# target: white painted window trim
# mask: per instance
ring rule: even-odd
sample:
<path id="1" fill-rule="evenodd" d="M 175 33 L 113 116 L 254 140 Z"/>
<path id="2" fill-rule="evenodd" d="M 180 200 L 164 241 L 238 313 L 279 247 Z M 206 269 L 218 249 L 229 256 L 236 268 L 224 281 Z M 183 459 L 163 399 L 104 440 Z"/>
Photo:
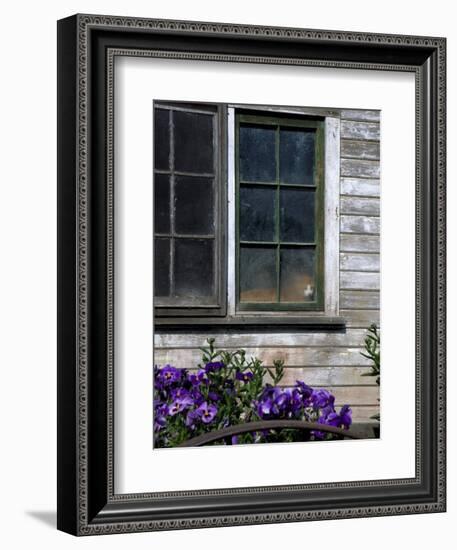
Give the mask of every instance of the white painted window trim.
<path id="1" fill-rule="evenodd" d="M 325 242 L 324 251 L 324 287 L 325 301 L 323 315 L 328 316 L 339 316 L 339 210 L 340 188 L 340 118 L 335 116 L 325 116 L 325 212 L 324 235 Z M 227 152 L 228 184 L 227 195 L 228 199 L 227 232 L 228 255 L 227 262 L 227 314 L 231 317 L 236 316 L 236 267 L 235 263 L 236 253 L 236 225 L 235 202 L 236 198 L 235 187 L 235 107 L 228 107 L 227 112 Z M 307 316 L 311 315 L 322 316 L 322 312 L 306 312 Z M 278 313 L 266 312 L 264 314 L 270 316 Z M 275 108 L 275 112 L 282 112 L 281 108 Z M 287 312 L 279 312 L 283 316 Z M 309 115 L 311 110 L 306 110 Z"/>

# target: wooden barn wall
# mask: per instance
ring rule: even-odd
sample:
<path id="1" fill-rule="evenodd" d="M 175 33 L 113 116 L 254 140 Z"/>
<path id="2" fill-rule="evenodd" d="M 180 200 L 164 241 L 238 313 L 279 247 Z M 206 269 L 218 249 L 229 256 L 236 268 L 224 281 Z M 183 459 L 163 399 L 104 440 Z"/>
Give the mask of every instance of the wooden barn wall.
<path id="1" fill-rule="evenodd" d="M 348 403 L 352 406 L 354 422 L 367 422 L 379 409 L 379 389 L 373 377 L 361 377 L 362 373 L 369 371 L 370 362 L 360 355 L 368 326 L 374 322 L 379 324 L 380 276 L 380 119 L 378 111 L 341 110 L 340 210 L 340 315 L 347 319 L 346 333 L 307 333 L 300 330 L 286 334 L 258 332 L 249 333 L 205 334 L 198 332 L 186 334 L 155 334 L 155 363 L 161 365 L 168 363 L 187 368 L 194 366 L 201 361 L 201 353 L 198 349 L 210 335 L 216 337 L 217 348 L 236 349 L 241 348 L 263 360 L 265 365 L 271 365 L 275 358 L 283 359 L 287 368 L 283 385 L 293 385 L 296 379 L 301 379 L 313 386 L 329 389 L 335 396 L 337 405 Z"/>

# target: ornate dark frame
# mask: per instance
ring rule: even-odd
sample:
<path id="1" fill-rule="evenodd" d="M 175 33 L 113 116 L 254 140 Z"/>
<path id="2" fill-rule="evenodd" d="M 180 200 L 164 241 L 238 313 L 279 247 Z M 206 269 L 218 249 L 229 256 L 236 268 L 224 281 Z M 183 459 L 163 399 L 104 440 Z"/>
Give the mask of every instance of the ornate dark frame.
<path id="1" fill-rule="evenodd" d="M 58 22 L 58 330 L 58 529 L 80 535 L 343 518 L 445 511 L 445 47 L 445 39 L 440 38 L 281 28 L 89 15 L 76 15 Z M 113 295 L 112 142 L 113 60 L 116 55 L 127 55 L 209 60 L 406 71 L 415 72 L 416 82 L 416 472 L 415 478 L 368 481 L 144 494 L 115 494 L 113 484 Z"/>

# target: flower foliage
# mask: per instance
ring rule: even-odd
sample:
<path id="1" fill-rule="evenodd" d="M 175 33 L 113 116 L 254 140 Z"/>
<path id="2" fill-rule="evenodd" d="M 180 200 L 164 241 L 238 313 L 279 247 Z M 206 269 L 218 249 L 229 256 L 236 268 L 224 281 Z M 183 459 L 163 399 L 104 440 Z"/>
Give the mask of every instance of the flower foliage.
<path id="1" fill-rule="evenodd" d="M 278 359 L 272 368 L 264 367 L 258 358 L 248 357 L 243 349 L 232 352 L 214 349 L 214 339 L 208 339 L 208 347 L 201 348 L 203 362 L 196 367 L 179 368 L 169 365 L 154 368 L 154 447 L 173 447 L 191 438 L 206 432 L 252 421 L 276 419 L 293 419 L 314 422 L 324 425 L 348 429 L 352 421 L 350 408 L 345 404 L 338 413 L 334 407 L 335 397 L 325 389 L 315 389 L 298 380 L 291 389 L 278 386 L 284 374 L 284 363 Z M 337 436 L 317 429 L 307 433 L 292 429 L 272 430 L 242 434 L 220 442 L 227 444 L 297 441 L 331 439 Z M 267 374 L 273 383 L 264 383 Z"/>

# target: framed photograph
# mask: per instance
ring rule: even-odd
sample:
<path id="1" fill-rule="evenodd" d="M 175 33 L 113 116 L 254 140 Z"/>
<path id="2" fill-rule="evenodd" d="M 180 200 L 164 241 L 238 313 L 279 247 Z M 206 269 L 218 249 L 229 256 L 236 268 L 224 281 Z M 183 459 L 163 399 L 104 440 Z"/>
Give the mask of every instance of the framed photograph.
<path id="1" fill-rule="evenodd" d="M 76 14 L 58 21 L 58 528 L 74 535 L 83 535 L 435 512 L 445 511 L 445 38 L 434 38 Z"/>

